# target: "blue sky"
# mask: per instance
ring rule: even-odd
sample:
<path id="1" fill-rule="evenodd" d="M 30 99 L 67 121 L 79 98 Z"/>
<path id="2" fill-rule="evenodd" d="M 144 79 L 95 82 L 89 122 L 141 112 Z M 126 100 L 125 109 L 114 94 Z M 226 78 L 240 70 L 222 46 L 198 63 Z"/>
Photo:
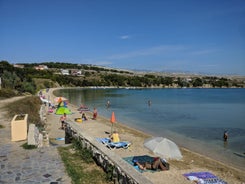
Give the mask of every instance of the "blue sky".
<path id="1" fill-rule="evenodd" d="M 118 68 L 161 71 L 173 71 L 212 74 L 230 74 L 245 75 L 245 0 L 239 0 L 116 0 L 0 0 L 0 60 L 6 60 L 13 63 L 65 62 L 87 64 L 92 64 Z"/>

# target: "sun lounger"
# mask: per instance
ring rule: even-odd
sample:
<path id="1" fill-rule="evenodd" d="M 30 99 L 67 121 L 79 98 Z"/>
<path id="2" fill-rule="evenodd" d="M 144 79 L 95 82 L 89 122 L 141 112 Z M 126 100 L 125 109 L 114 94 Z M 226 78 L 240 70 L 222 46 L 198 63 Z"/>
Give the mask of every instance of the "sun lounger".
<path id="1" fill-rule="evenodd" d="M 108 138 L 96 138 L 97 141 L 102 143 L 106 145 L 109 149 L 122 148 L 127 149 L 131 144 L 130 142 L 126 141 L 114 142 L 110 142 L 112 141 Z"/>
<path id="2" fill-rule="evenodd" d="M 132 143 L 130 143 L 126 141 L 121 141 L 119 142 L 113 142 L 107 143 L 107 147 L 109 147 L 111 149 L 118 148 L 122 148 L 127 149 L 130 145 Z"/>

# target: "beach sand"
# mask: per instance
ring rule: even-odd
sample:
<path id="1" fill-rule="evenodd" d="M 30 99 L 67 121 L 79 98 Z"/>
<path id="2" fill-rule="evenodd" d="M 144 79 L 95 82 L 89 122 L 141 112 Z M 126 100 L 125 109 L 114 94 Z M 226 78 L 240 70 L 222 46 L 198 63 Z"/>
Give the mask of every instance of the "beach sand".
<path id="1" fill-rule="evenodd" d="M 207 171 L 212 173 L 227 182 L 233 184 L 238 184 L 245 183 L 245 171 L 237 169 L 199 154 L 193 152 L 184 148 L 180 148 L 183 156 L 183 159 L 179 161 L 173 160 L 169 160 L 170 166 L 170 170 L 166 171 L 158 172 L 143 172 L 142 174 L 154 183 L 156 184 L 165 183 L 177 184 L 190 183 L 194 183 L 186 179 L 183 174 L 191 172 L 205 172 Z M 132 143 L 128 149 L 119 149 L 111 150 L 123 158 L 124 157 L 144 155 L 156 156 L 151 152 L 143 146 L 144 140 L 152 136 L 145 133 L 123 125 L 123 122 L 116 122 L 113 127 L 119 132 L 120 137 L 122 141 L 128 141 Z M 108 132 L 111 133 L 111 125 L 110 120 L 100 116 L 99 111 L 97 120 L 92 120 L 92 112 L 84 112 L 89 119 L 78 124 L 89 134 L 93 137 L 96 138 L 108 137 Z M 53 113 L 47 114 L 47 123 L 48 125 L 47 130 L 49 134 L 50 141 L 54 144 L 64 144 L 64 141 L 58 141 L 54 139 L 61 137 L 64 137 L 64 131 L 60 129 L 60 123 L 59 121 L 60 115 L 56 115 Z M 68 104 L 68 108 L 74 113 L 68 116 L 68 121 L 74 121 L 75 118 L 81 117 L 81 114 L 77 111 L 77 107 L 71 104 Z M 59 88 L 54 88 L 49 90 L 48 95 L 52 103 L 55 96 L 53 95 L 53 91 Z"/>

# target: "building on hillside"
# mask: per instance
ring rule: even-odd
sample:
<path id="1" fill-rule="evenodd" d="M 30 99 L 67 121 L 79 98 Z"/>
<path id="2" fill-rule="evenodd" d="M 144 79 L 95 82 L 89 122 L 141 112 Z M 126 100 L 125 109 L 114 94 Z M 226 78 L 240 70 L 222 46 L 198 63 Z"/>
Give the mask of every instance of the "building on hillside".
<path id="1" fill-rule="evenodd" d="M 16 64 L 12 65 L 16 68 L 24 68 L 24 65 Z"/>
<path id="2" fill-rule="evenodd" d="M 82 75 L 82 71 L 77 69 L 72 69 L 71 71 L 71 75 L 76 76 L 81 76 Z"/>
<path id="3" fill-rule="evenodd" d="M 69 70 L 65 69 L 61 69 L 61 74 L 64 75 L 70 75 Z"/>
<path id="4" fill-rule="evenodd" d="M 47 70 L 49 68 L 45 65 L 40 65 L 33 67 L 37 70 Z"/>

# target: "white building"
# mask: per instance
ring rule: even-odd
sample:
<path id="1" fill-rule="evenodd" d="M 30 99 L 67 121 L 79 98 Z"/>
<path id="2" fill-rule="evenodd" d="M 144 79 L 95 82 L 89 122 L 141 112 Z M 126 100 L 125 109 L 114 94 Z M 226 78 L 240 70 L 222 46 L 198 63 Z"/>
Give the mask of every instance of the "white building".
<path id="1" fill-rule="evenodd" d="M 61 74 L 64 75 L 70 75 L 69 72 L 69 70 L 65 69 L 61 69 Z"/>

